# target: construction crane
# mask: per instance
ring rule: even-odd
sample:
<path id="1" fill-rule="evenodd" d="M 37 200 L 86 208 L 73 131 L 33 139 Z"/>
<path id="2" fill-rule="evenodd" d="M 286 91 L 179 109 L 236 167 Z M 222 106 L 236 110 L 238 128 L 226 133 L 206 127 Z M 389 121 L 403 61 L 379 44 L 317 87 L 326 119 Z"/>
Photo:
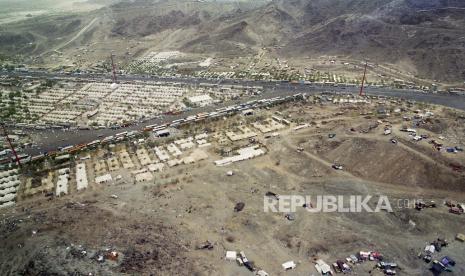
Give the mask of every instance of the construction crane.
<path id="1" fill-rule="evenodd" d="M 111 57 L 112 68 L 112 72 L 113 76 L 112 74 L 113 83 L 117 83 L 116 71 L 116 67 L 114 61 L 114 56 L 115 56 L 112 52 Z"/>
<path id="2" fill-rule="evenodd" d="M 365 63 L 364 72 L 363 76 L 360 90 L 359 95 L 360 96 L 364 95 L 363 94 L 363 91 L 366 77 L 366 73 L 368 62 L 366 61 Z"/>
<path id="3" fill-rule="evenodd" d="M 20 160 L 14 147 L 9 137 L 8 136 L 7 130 L 4 124 L 2 123 L 0 123 L 1 127 L 2 126 L 4 134 L 5 137 L 14 155 L 18 166 L 21 166 Z"/>

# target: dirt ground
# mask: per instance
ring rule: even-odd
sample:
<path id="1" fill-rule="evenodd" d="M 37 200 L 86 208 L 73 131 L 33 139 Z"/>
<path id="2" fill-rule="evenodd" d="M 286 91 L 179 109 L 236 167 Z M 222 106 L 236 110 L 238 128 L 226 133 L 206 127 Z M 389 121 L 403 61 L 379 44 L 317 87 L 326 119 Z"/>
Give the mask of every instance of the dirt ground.
<path id="1" fill-rule="evenodd" d="M 453 239 L 456 234 L 465 232 L 465 215 L 450 214 L 442 202 L 447 199 L 465 202 L 465 171 L 453 171 L 449 163 L 465 164 L 464 152 L 453 154 L 435 151 L 427 141 L 413 142 L 406 133 L 399 130 L 404 123 L 401 116 L 391 116 L 379 123 L 377 117 L 360 115 L 367 107 L 351 107 L 340 105 L 307 103 L 276 107 L 270 110 L 259 111 L 254 118 L 245 119 L 240 116 L 212 123 L 207 128 L 219 132 L 232 125 L 268 116 L 277 111 L 294 122 L 292 126 L 279 131 L 279 135 L 269 138 L 260 135 L 256 138 L 267 150 L 266 155 L 218 168 L 212 161 L 220 159 L 218 143 L 208 150 L 210 158 L 191 165 L 181 165 L 156 174 L 153 181 L 135 184 L 130 180 L 92 186 L 86 191 L 48 200 L 41 196 L 19 202 L 16 208 L 4 211 L 0 216 L 0 271 L 5 275 L 99 275 L 254 275 L 245 268 L 224 259 L 226 250 L 244 251 L 248 259 L 271 275 L 318 275 L 313 262 L 321 258 L 329 264 L 361 251 L 380 251 L 387 261 L 396 262 L 400 268 L 396 271 L 400 275 L 432 275 L 427 264 L 417 257 L 427 244 L 439 238 L 445 238 L 451 243 L 432 257 L 451 256 L 457 263 L 449 275 L 465 275 L 465 244 Z M 360 213 L 310 213 L 304 208 L 297 208 L 294 220 L 287 220 L 284 213 L 264 212 L 265 194 L 269 191 L 282 195 L 357 195 L 388 196 L 394 212 Z M 374 269 L 376 262 L 367 261 L 353 266 L 353 275 L 384 275 L 380 270 Z M 462 128 L 447 129 L 424 133 L 446 136 L 444 143 L 451 137 L 465 137 Z M 415 199 L 434 200 L 439 206 L 418 211 L 412 205 Z M 453 120 L 448 113 L 435 108 L 435 117 L 447 122 Z M 294 270 L 284 271 L 280 264 L 292 260 L 298 265 Z M 383 135 L 383 126 L 390 124 L 393 130 L 391 135 Z M 291 128 L 306 122 L 310 127 L 295 131 Z M 239 201 L 245 204 L 243 211 L 235 212 L 234 208 Z M 207 241 L 213 245 L 212 249 L 197 249 Z M 341 171 L 330 168 L 334 162 L 344 166 Z M 399 141 L 396 145 L 389 141 L 394 137 Z M 125 180 L 129 174 L 119 171 Z M 332 139 L 327 136 L 331 133 L 337 134 Z M 235 173 L 231 176 L 227 175 L 228 170 Z"/>

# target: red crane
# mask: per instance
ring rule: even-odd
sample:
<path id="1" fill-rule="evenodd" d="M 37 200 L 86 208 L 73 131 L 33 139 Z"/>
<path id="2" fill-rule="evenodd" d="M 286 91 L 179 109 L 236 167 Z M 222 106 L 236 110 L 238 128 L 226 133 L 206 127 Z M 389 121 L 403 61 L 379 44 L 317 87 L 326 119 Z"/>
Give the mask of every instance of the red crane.
<path id="1" fill-rule="evenodd" d="M 113 57 L 114 57 L 114 54 L 111 54 L 112 71 L 113 75 L 113 83 L 116 83 L 117 81 L 116 72 L 116 68 Z"/>
<path id="2" fill-rule="evenodd" d="M 364 85 L 366 77 L 366 72 L 368 63 L 366 60 L 365 64 L 363 77 L 360 90 L 359 96 L 362 96 L 363 94 Z"/>
<path id="3" fill-rule="evenodd" d="M 21 166 L 20 160 L 14 147 L 8 135 L 5 125 L 2 123 L 1 122 L 2 129 L 3 127 L 4 135 L 5 137 L 8 142 L 11 149 L 16 159 L 18 166 Z"/>

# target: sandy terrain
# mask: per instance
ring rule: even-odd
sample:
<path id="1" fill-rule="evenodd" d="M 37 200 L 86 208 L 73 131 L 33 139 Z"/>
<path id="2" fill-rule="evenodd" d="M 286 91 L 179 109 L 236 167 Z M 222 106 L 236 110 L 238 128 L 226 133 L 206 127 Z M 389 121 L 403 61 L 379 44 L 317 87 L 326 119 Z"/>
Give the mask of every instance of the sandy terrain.
<path id="1" fill-rule="evenodd" d="M 428 243 L 442 236 L 451 243 L 433 258 L 449 255 L 458 263 L 448 275 L 465 275 L 464 244 L 454 240 L 456 234 L 464 231 L 464 215 L 452 215 L 443 204 L 445 198 L 465 202 L 464 173 L 455 171 L 448 165 L 454 162 L 465 165 L 463 152 L 452 154 L 434 151 L 426 141 L 414 143 L 405 132 L 398 131 L 402 125 L 402 116 L 393 115 L 375 128 L 367 127 L 377 123 L 378 118 L 358 115 L 372 107 L 354 107 L 298 103 L 261 111 L 253 117 L 238 116 L 204 125 L 219 137 L 228 128 L 269 117 L 277 110 L 295 123 L 310 123 L 310 127 L 295 131 L 290 126 L 280 130 L 280 136 L 266 138 L 261 134 L 255 138 L 268 152 L 263 156 L 224 167 L 216 167 L 212 161 L 220 159 L 220 150 L 226 147 L 242 147 L 250 141 L 214 143 L 207 151 L 209 158 L 191 165 L 180 165 L 155 174 L 155 179 L 145 183 L 134 183 L 128 170 L 118 169 L 112 175 L 122 175 L 122 179 L 108 184 L 91 184 L 86 191 L 48 200 L 42 195 L 23 199 L 15 209 L 3 211 L 0 222 L 0 238 L 4 245 L 0 249 L 0 270 L 7 275 L 119 275 L 254 275 L 245 268 L 224 260 L 225 250 L 244 251 L 256 267 L 263 269 L 271 275 L 317 275 L 313 262 L 320 257 L 329 264 L 361 251 L 380 251 L 387 261 L 395 261 L 400 267 L 398 275 L 433 275 L 427 270 L 431 266 L 416 257 Z M 267 191 L 283 195 L 387 195 L 395 212 L 363 213 L 309 213 L 303 208 L 298 208 L 292 221 L 286 219 L 283 213 L 264 212 L 263 202 Z M 137 168 L 142 167 L 134 153 L 138 147 L 151 147 L 147 144 L 140 146 L 121 146 L 99 149 L 86 163 L 90 169 L 94 161 L 109 158 L 113 153 L 126 148 Z M 375 263 L 369 261 L 353 266 L 355 275 L 382 275 L 381 271 L 374 269 Z M 414 199 L 434 200 L 439 206 L 418 211 L 412 208 Z M 296 270 L 284 272 L 280 264 L 290 260 L 297 262 Z M 463 129 L 447 129 L 448 137 L 464 137 Z M 437 108 L 434 117 L 449 122 L 454 120 Z M 392 124 L 394 132 L 389 136 L 383 135 L 383 126 Z M 207 240 L 214 244 L 211 250 L 196 249 Z M 235 212 L 234 208 L 239 201 L 245 204 L 243 211 Z M 330 168 L 335 161 L 345 168 L 341 171 Z M 406 199 L 410 200 L 410 209 L 398 203 Z M 110 258 L 111 251 L 117 252 L 117 258 Z M 395 136 L 399 144 L 388 141 Z M 91 169 L 88 178 L 93 179 L 94 173 Z M 337 134 L 334 138 L 328 138 L 329 133 Z M 227 176 L 227 171 L 233 171 L 235 175 Z M 151 150 L 148 157 L 156 159 Z M 99 263 L 99 255 L 106 257 Z M 183 129 L 187 134 L 193 130 Z"/>

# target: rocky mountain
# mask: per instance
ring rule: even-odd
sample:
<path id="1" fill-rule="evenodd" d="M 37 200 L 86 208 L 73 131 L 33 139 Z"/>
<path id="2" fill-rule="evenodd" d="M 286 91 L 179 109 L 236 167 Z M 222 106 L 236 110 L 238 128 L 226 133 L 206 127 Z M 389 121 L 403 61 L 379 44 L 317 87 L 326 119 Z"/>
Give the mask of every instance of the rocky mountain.
<path id="1" fill-rule="evenodd" d="M 149 48 L 154 46 L 198 53 L 218 53 L 222 55 L 237 55 L 252 54 L 263 47 L 275 47 L 281 56 L 298 58 L 314 55 L 335 55 L 361 59 L 368 59 L 378 63 L 407 64 L 413 73 L 421 77 L 446 81 L 464 81 L 465 75 L 465 2 L 461 0 L 260 0 L 249 1 L 227 0 L 222 1 L 206 0 L 110 0 L 111 5 L 85 15 L 30 20 L 0 27 L 0 37 L 4 43 L 0 43 L 0 52 L 22 52 L 32 49 L 35 54 L 51 46 L 55 37 L 65 40 L 67 35 L 71 37 L 95 17 L 100 21 L 91 29 L 94 34 L 87 34 L 86 43 L 108 39 L 142 41 Z M 62 21 L 58 27 L 51 26 L 58 21 Z M 13 46 L 15 40 L 21 45 Z"/>
<path id="2" fill-rule="evenodd" d="M 215 12 L 197 11 L 193 13 L 169 13 L 167 18 L 151 18 L 165 22 L 167 28 L 176 29 L 180 37 L 176 40 L 176 46 L 185 51 L 202 52 L 220 51 L 230 54 L 252 52 L 261 47 L 280 46 L 282 56 L 295 57 L 326 54 L 344 56 L 361 59 L 369 59 L 375 62 L 401 63 L 411 65 L 413 72 L 422 77 L 447 81 L 465 79 L 465 2 L 460 0 L 275 0 L 257 7 L 235 8 Z M 152 31 L 163 30 L 163 26 L 155 23 L 155 28 L 148 27 Z M 188 35 L 178 29 L 189 30 Z"/>
<path id="3" fill-rule="evenodd" d="M 429 1 L 411 0 L 376 1 L 366 1 L 362 0 L 346 1 L 339 0 L 327 1 L 299 1 L 303 6 L 304 13 L 299 19 L 304 29 L 286 43 L 285 51 L 291 55 L 316 54 L 320 53 L 353 56 L 359 58 L 368 58 L 378 62 L 407 62 L 415 66 L 419 75 L 434 79 L 454 80 L 465 79 L 465 69 L 462 65 L 465 61 L 465 2 L 436 0 Z M 324 3 L 334 2 L 333 7 L 325 7 Z"/>

